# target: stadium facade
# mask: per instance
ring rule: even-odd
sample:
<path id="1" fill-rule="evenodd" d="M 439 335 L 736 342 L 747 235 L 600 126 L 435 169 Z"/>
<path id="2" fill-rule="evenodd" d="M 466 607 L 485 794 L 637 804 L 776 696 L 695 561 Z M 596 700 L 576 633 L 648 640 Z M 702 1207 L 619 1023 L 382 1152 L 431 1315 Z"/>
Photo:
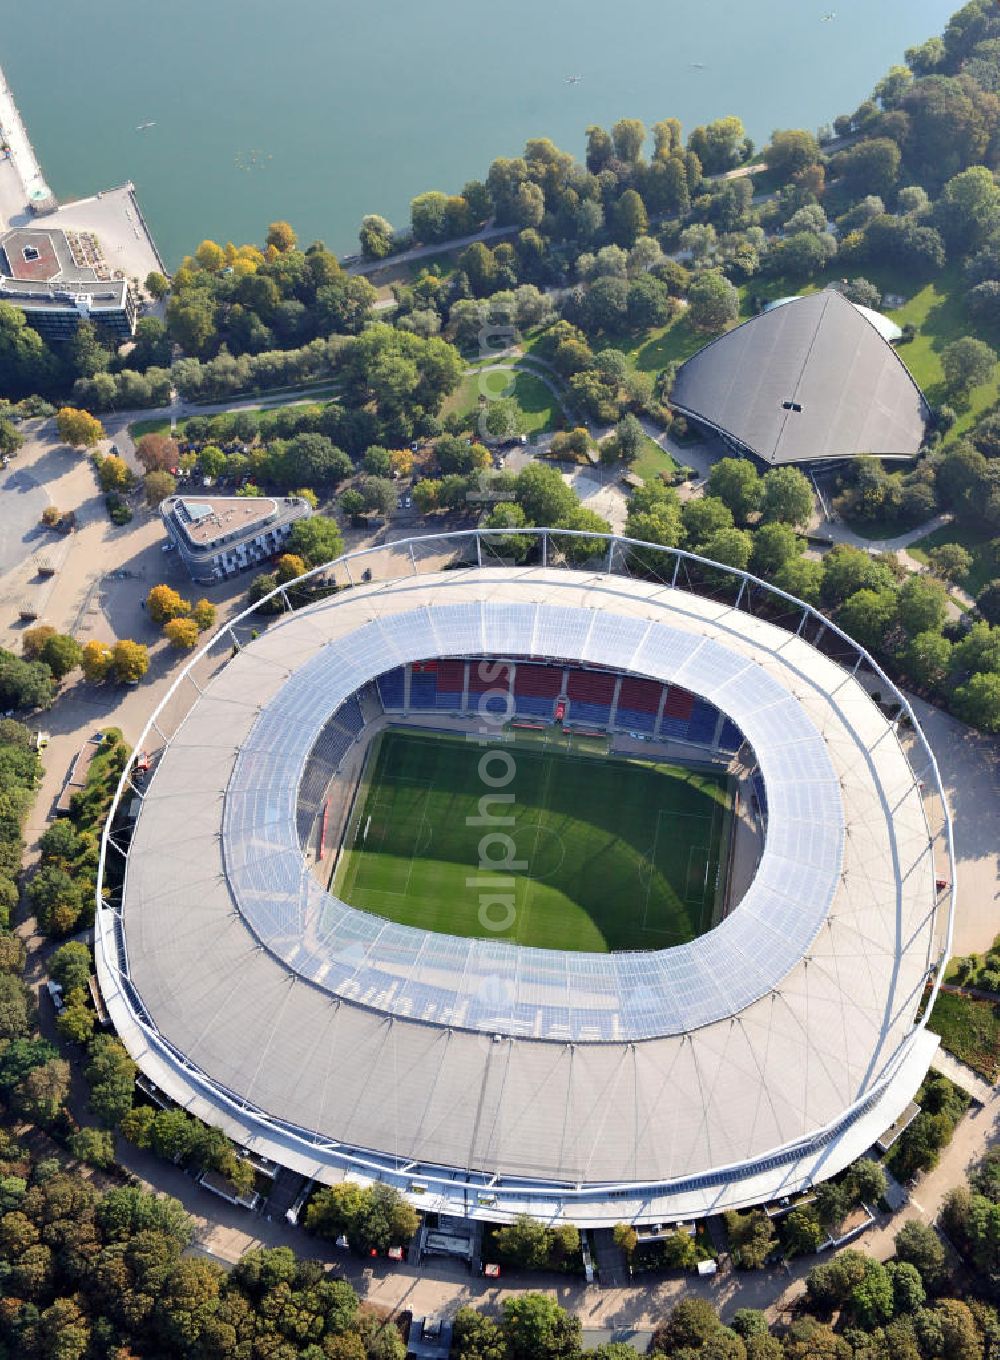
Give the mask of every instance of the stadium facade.
<path id="1" fill-rule="evenodd" d="M 621 538 L 572 535 L 574 557 L 588 536 L 595 554 L 584 570 L 562 565 L 559 531 L 537 531 L 537 565 L 504 564 L 499 530 L 435 536 L 353 554 L 310 574 L 337 593 L 274 621 L 252 642 L 263 616 L 248 610 L 190 662 L 152 718 L 139 746 L 157 759 L 148 783 L 126 771 L 102 846 L 96 953 L 100 986 L 119 1034 L 146 1076 L 171 1098 L 256 1152 L 324 1182 L 368 1177 L 395 1184 L 425 1209 L 504 1220 L 520 1212 L 587 1225 L 677 1220 L 785 1196 L 834 1174 L 870 1147 L 911 1101 L 938 1044 L 924 1024 L 950 946 L 954 875 L 950 824 L 934 758 L 907 703 L 869 657 L 811 608 L 745 575 Z M 427 663 L 466 668 L 460 705 L 454 681 L 445 705 L 469 714 L 468 662 L 484 657 L 591 670 L 661 687 L 656 723 L 676 690 L 721 716 L 697 740 L 753 763 L 768 812 L 763 852 L 751 885 L 726 919 L 698 939 L 663 951 L 573 954 L 423 932 L 355 910 L 323 890 L 306 859 L 317 804 L 316 759 L 334 769 L 362 718 L 411 706 L 413 679 Z M 876 676 L 880 704 L 864 684 Z"/>

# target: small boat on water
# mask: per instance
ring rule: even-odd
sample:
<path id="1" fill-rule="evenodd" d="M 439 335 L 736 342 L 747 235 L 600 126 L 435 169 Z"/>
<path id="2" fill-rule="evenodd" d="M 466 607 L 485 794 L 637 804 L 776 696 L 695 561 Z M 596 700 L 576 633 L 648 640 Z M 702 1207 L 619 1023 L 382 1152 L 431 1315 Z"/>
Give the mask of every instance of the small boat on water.
<path id="1" fill-rule="evenodd" d="M 583 79 L 583 74 L 577 74 L 565 78 L 564 83 L 570 85 L 574 85 Z"/>
<path id="2" fill-rule="evenodd" d="M 148 121 L 136 126 L 135 131 L 140 132 L 144 131 L 156 126 L 156 121 Z"/>

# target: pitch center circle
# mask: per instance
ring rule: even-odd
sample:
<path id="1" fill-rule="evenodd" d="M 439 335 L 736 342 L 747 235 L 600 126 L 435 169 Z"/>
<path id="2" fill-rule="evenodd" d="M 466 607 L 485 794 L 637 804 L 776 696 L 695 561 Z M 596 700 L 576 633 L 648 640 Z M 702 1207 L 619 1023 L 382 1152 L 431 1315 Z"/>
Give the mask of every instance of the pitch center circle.
<path id="1" fill-rule="evenodd" d="M 556 830 L 539 822 L 520 824 L 513 837 L 517 850 L 517 861 L 525 863 L 524 875 L 532 880 L 543 881 L 559 872 L 565 860 L 565 847 L 562 837 Z"/>

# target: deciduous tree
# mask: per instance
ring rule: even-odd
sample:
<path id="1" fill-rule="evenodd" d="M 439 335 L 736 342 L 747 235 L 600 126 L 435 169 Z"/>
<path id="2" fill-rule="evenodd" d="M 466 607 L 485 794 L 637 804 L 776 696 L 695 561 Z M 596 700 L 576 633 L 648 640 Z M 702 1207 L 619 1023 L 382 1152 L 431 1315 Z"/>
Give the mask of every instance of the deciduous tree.
<path id="1" fill-rule="evenodd" d="M 57 633 L 53 633 L 45 642 L 40 651 L 38 659 L 48 666 L 55 680 L 61 680 L 80 663 L 82 656 L 82 647 L 71 636 Z"/>
<path id="2" fill-rule="evenodd" d="M 177 617 L 169 620 L 164 626 L 164 635 L 174 648 L 182 651 L 191 650 L 197 645 L 199 632 L 197 622 L 192 617 Z"/>
<path id="3" fill-rule="evenodd" d="M 779 521 L 795 526 L 805 525 L 811 516 L 813 507 L 813 493 L 808 479 L 795 467 L 780 467 L 769 470 L 763 478 L 761 505 L 762 518 L 765 522 Z"/>
<path id="4" fill-rule="evenodd" d="M 149 667 L 149 654 L 146 645 L 127 639 L 117 641 L 112 650 L 112 659 L 111 668 L 116 680 L 125 683 L 135 683 L 142 679 Z"/>
<path id="5" fill-rule="evenodd" d="M 297 236 L 293 228 L 286 221 L 275 221 L 269 225 L 264 244 L 282 253 L 286 253 L 295 249 L 297 242 Z"/>
<path id="6" fill-rule="evenodd" d="M 783 182 L 820 159 L 819 147 L 815 138 L 810 132 L 800 129 L 773 131 L 770 145 L 764 150 L 764 157 L 769 169 Z"/>
<path id="7" fill-rule="evenodd" d="M 988 381 L 995 369 L 996 357 L 990 346 L 978 338 L 966 336 L 952 342 L 943 349 L 941 356 L 941 364 L 948 390 L 955 395 L 964 395 L 972 388 Z"/>
<path id="8" fill-rule="evenodd" d="M 150 618 L 155 624 L 163 625 L 174 619 L 187 616 L 191 611 L 191 605 L 172 587 L 161 583 L 151 588 L 146 598 L 146 605 Z"/>
<path id="9" fill-rule="evenodd" d="M 127 491 L 133 483 L 132 473 L 123 459 L 115 455 L 108 455 L 102 459 L 98 467 L 98 478 L 103 491 Z"/>
<path id="10" fill-rule="evenodd" d="M 726 457 L 713 464 L 708 478 L 707 489 L 710 494 L 724 502 L 729 508 L 736 522 L 743 525 L 759 507 L 762 493 L 761 479 L 754 466 L 748 459 Z"/>
<path id="11" fill-rule="evenodd" d="M 339 556 L 344 548 L 339 528 L 334 520 L 320 515 L 295 521 L 287 542 L 287 550 L 301 558 L 309 568 L 318 566 Z"/>
<path id="12" fill-rule="evenodd" d="M 101 683 L 106 679 L 111 668 L 113 656 L 111 647 L 106 643 L 96 640 L 92 640 L 83 645 L 80 663 L 85 680 L 91 683 Z"/>
<path id="13" fill-rule="evenodd" d="M 170 473 L 163 471 L 153 471 L 146 474 L 143 480 L 144 495 L 147 505 L 154 510 L 165 499 L 175 493 L 177 485 L 175 479 Z"/>
<path id="14" fill-rule="evenodd" d="M 87 411 L 69 407 L 63 407 L 56 412 L 56 424 L 59 437 L 66 443 L 76 448 L 93 447 L 104 435 L 104 429 L 100 421 Z"/>
<path id="15" fill-rule="evenodd" d="M 177 467 L 180 455 L 179 447 L 176 440 L 169 435 L 150 433 L 142 436 L 136 444 L 136 457 L 147 472 L 160 471 L 170 472 Z"/>
<path id="16" fill-rule="evenodd" d="M 711 269 L 700 275 L 691 286 L 688 296 L 689 305 L 688 314 L 691 323 L 696 329 L 706 332 L 720 331 L 736 320 L 739 314 L 739 293 L 732 283 L 721 274 Z"/>

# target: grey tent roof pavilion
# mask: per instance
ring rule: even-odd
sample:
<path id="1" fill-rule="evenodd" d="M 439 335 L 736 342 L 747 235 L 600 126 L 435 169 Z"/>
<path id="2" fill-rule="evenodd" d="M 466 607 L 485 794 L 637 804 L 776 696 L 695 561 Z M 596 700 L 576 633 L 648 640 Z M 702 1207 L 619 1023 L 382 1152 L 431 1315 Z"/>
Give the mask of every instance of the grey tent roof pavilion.
<path id="1" fill-rule="evenodd" d="M 920 449 L 930 412 L 928 403 L 898 354 L 860 310 L 834 289 L 826 289 L 766 311 L 710 342 L 678 370 L 671 399 L 674 408 L 724 437 L 731 444 L 771 466 L 813 463 L 856 456 L 913 457 Z"/>

